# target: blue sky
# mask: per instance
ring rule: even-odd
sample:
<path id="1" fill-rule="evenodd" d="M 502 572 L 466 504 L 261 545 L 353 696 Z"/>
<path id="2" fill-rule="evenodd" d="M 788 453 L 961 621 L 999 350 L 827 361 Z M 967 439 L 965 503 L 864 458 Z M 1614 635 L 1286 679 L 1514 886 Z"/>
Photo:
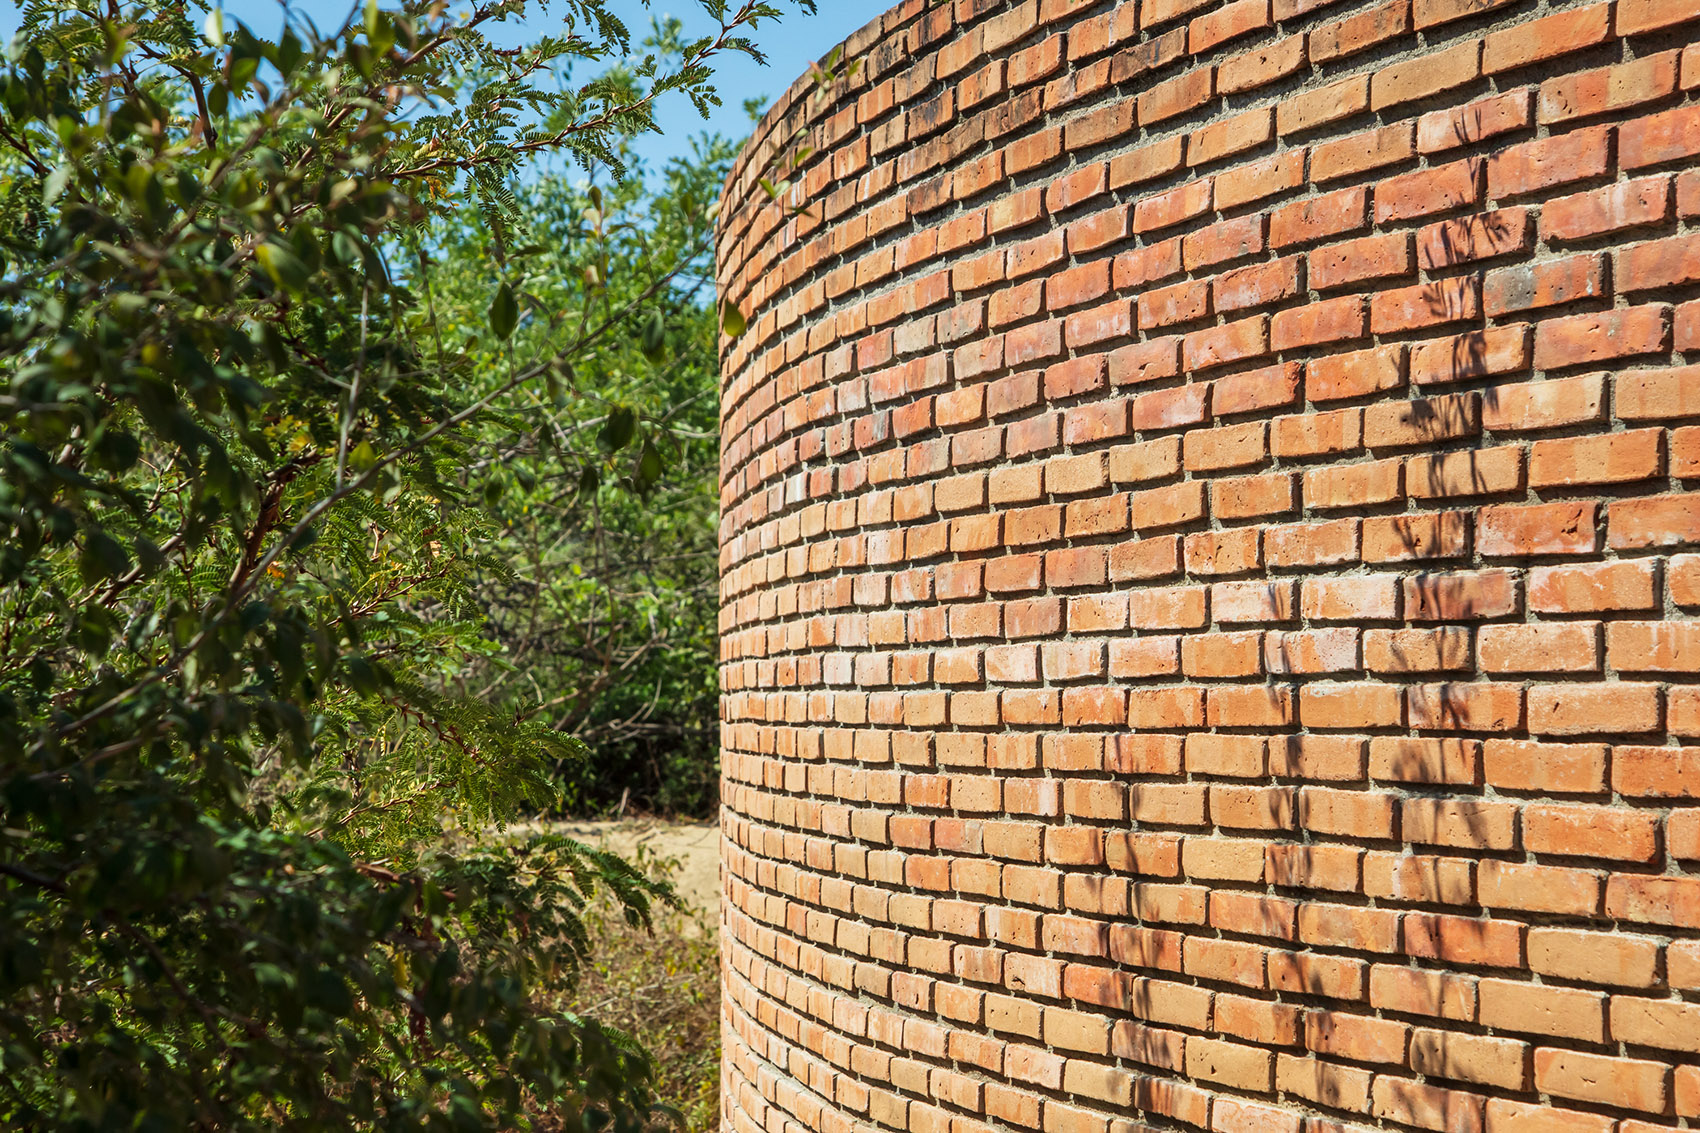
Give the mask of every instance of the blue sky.
<path id="1" fill-rule="evenodd" d="M 778 0 L 787 15 L 780 21 L 763 23 L 752 37 L 769 58 L 769 66 L 759 66 L 742 55 L 721 55 L 715 74 L 722 103 L 706 123 L 683 95 L 671 95 L 658 106 L 657 117 L 664 135 L 647 137 L 637 147 L 641 156 L 654 164 L 685 149 L 685 138 L 705 129 L 736 137 L 748 133 L 749 123 L 741 105 L 746 98 L 760 97 L 768 101 L 784 91 L 797 74 L 885 8 L 889 0 L 859 3 L 848 0 L 820 0 L 816 15 L 800 15 L 793 0 Z M 647 8 L 638 0 L 611 0 L 610 6 L 637 36 L 652 16 L 674 15 L 685 21 L 687 35 L 710 35 L 717 27 L 696 0 L 653 0 Z M 272 0 L 224 0 L 226 16 L 243 19 L 264 33 L 274 32 L 281 22 L 282 6 Z M 335 25 L 349 12 L 350 0 L 295 0 L 292 7 L 324 27 Z M 527 21 L 510 32 L 498 32 L 498 38 L 515 40 L 544 33 L 556 17 L 534 11 Z M 0 0 L 0 36 L 9 39 L 19 23 L 15 0 Z M 456 3 L 453 10 L 464 9 L 465 3 Z"/>

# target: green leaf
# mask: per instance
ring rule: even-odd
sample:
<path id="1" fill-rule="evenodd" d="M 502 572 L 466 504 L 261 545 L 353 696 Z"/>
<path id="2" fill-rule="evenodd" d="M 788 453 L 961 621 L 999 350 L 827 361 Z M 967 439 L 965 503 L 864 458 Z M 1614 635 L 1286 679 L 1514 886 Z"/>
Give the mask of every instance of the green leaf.
<path id="1" fill-rule="evenodd" d="M 603 448 L 611 452 L 618 451 L 630 444 L 636 433 L 637 420 L 636 415 L 631 409 L 623 406 L 611 410 L 599 433 L 599 441 Z"/>
<path id="2" fill-rule="evenodd" d="M 498 339 L 505 340 L 511 337 L 516 327 L 518 318 L 518 306 L 513 291 L 507 282 L 503 282 L 498 288 L 489 308 L 489 326 Z"/>
<path id="3" fill-rule="evenodd" d="M 721 323 L 722 329 L 731 338 L 736 339 L 746 332 L 747 326 L 745 317 L 734 302 L 728 299 L 722 302 Z"/>
<path id="4" fill-rule="evenodd" d="M 659 452 L 652 443 L 646 440 L 642 447 L 636 470 L 636 480 L 641 490 L 647 490 L 660 480 L 663 473 L 663 462 Z"/>
<path id="5" fill-rule="evenodd" d="M 260 265 L 277 285 L 295 294 L 304 292 L 309 276 L 308 267 L 287 244 L 275 241 L 267 241 L 257 246 L 255 253 Z"/>
<path id="6" fill-rule="evenodd" d="M 664 341 L 666 326 L 665 318 L 659 309 L 652 309 L 645 318 L 640 333 L 640 347 L 646 358 L 653 362 L 659 361 L 665 356 Z"/>

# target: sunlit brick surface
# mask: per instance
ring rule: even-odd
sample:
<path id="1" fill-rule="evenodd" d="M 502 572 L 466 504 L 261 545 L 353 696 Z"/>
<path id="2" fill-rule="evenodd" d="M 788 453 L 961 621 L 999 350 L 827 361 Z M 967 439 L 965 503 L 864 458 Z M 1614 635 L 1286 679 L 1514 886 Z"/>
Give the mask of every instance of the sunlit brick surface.
<path id="1" fill-rule="evenodd" d="M 800 80 L 767 118 L 728 185 L 718 274 L 750 328 L 723 346 L 722 612 L 725 1045 L 722 1121 L 731 1132 L 1130 1133 L 1140 1125 L 1231 1133 L 1334 1133 L 1353 1125 L 1458 1133 L 1630 1133 L 1700 1123 L 1700 745 L 1700 466 L 1700 47 L 1700 3 L 1670 0 L 1570 4 L 1452 0 L 1073 3 L 963 1 L 893 8 L 846 45 L 860 69 L 819 96 Z M 778 204 L 761 185 L 795 179 Z"/>

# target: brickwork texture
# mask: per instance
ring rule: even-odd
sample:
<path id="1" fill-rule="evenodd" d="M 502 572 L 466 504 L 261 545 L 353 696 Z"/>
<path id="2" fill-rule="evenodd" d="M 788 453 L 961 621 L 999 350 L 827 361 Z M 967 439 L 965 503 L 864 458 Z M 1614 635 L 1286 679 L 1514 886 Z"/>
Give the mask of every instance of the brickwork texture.
<path id="1" fill-rule="evenodd" d="M 1459 1133 L 1637 1133 L 1700 1126 L 1700 499 L 1700 38 L 1696 0 L 1026 1 L 907 2 L 852 36 L 836 82 L 797 81 L 763 122 L 727 183 L 718 282 L 749 328 L 722 343 L 724 1128 L 730 1133 L 1139 1133 L 1336 1133 L 1362 1127 Z"/>

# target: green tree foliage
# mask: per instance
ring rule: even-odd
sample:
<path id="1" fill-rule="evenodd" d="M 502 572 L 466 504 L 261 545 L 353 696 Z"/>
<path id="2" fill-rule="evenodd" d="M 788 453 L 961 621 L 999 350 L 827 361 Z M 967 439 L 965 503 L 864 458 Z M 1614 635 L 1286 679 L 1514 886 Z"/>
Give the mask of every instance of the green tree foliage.
<path id="1" fill-rule="evenodd" d="M 574 189 L 515 190 L 523 162 L 549 154 L 619 173 L 621 140 L 649 128 L 655 97 L 713 98 L 708 65 L 777 11 L 759 0 L 702 0 L 722 29 L 704 41 L 638 46 L 604 0 L 559 0 L 559 34 L 501 50 L 485 34 L 527 0 L 478 0 L 467 15 L 428 0 L 361 9 L 323 34 L 298 20 L 269 41 L 229 17 L 165 0 L 36 0 L 0 74 L 0 1004 L 0 1127 L 24 1129 L 466 1129 L 511 1127 L 541 1115 L 587 1129 L 637 1127 L 653 1110 L 643 1052 L 595 1023 L 540 1007 L 572 979 L 588 947 L 579 909 L 603 889 L 640 925 L 659 890 L 618 860 L 550 836 L 490 836 L 517 815 L 554 803 L 550 771 L 578 745 L 561 727 L 582 719 L 514 677 L 538 659 L 502 655 L 525 636 L 508 619 L 556 617 L 526 581 L 575 566 L 507 513 L 514 499 L 595 512 L 620 479 L 641 490 L 616 506 L 654 509 L 665 464 L 698 459 L 679 438 L 703 426 L 667 383 L 704 359 L 669 367 L 668 353 L 694 336 L 690 242 L 706 229 L 707 186 L 649 244 L 611 232 L 625 203 Z M 577 481 L 508 492 L 527 471 L 507 451 L 544 445 Z M 549 273 L 531 230 L 577 242 L 574 279 Z M 660 511 L 622 530 L 656 542 L 676 538 Z M 454 277 L 442 265 L 488 240 L 489 257 Z M 565 65 L 599 71 L 590 83 L 555 82 Z"/>
<path id="2" fill-rule="evenodd" d="M 595 758 L 562 760 L 558 770 L 570 809 L 612 809 L 624 799 L 647 809 L 705 814 L 716 799 L 716 660 L 717 368 L 711 209 L 736 149 L 722 139 L 704 137 L 659 171 L 617 182 L 595 165 L 588 176 L 543 176 L 517 190 L 513 224 L 491 228 L 469 207 L 433 248 L 432 295 L 445 332 L 458 334 L 483 320 L 493 273 L 506 269 L 540 310 L 640 310 L 637 318 L 580 354 L 557 388 L 531 390 L 522 411 L 478 431 L 467 474 L 484 480 L 489 516 L 498 534 L 490 550 L 505 569 L 481 574 L 475 591 L 499 650 L 465 675 L 466 691 L 584 740 Z M 528 351 L 551 351 L 577 329 L 534 318 L 518 328 L 514 340 Z M 672 27 L 662 27 L 654 46 L 676 52 Z M 479 370 L 487 381 L 500 380 L 500 358 Z"/>

